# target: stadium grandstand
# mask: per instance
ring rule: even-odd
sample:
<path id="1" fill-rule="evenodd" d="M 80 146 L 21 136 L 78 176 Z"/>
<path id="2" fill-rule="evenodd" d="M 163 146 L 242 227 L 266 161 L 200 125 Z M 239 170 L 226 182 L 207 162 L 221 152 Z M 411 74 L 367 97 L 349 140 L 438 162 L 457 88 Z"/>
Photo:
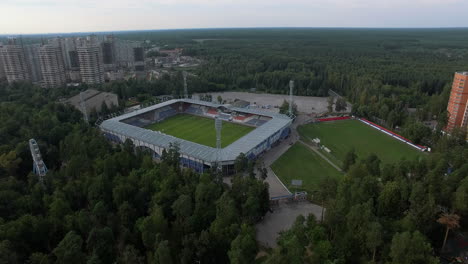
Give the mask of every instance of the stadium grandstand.
<path id="1" fill-rule="evenodd" d="M 181 165 L 202 172 L 216 165 L 221 166 L 224 174 L 230 174 L 234 172 L 234 161 L 239 154 L 243 153 L 250 159 L 254 159 L 289 135 L 292 119 L 285 115 L 271 112 L 236 107 L 189 99 L 174 99 L 106 120 L 100 124 L 100 128 L 107 139 L 117 143 L 122 143 L 129 139 L 137 147 L 148 149 L 155 159 L 159 159 L 164 149 L 168 149 L 171 144 L 176 144 L 180 147 Z M 225 121 L 255 128 L 226 147 L 218 149 L 172 136 L 159 131 L 155 131 L 144 128 L 179 114 L 186 114 L 213 119 L 213 131 L 214 129 L 214 119 L 218 118 Z"/>

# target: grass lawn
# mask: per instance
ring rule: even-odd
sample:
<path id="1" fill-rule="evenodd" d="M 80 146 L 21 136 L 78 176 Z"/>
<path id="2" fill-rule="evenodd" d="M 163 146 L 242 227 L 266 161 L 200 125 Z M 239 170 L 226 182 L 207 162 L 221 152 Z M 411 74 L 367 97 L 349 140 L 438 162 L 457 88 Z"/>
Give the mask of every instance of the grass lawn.
<path id="1" fill-rule="evenodd" d="M 302 189 L 311 192 L 317 189 L 317 185 L 323 178 L 331 177 L 340 178 L 342 174 L 319 156 L 309 148 L 301 143 L 297 142 L 292 146 L 278 159 L 274 162 L 271 168 L 284 184 L 289 188 L 291 192 L 296 191 L 291 188 L 291 180 L 296 179 L 303 181 Z"/>
<path id="2" fill-rule="evenodd" d="M 348 151 L 354 147 L 359 158 L 366 158 L 369 154 L 374 153 L 379 157 L 383 164 L 394 163 L 404 158 L 409 159 L 415 159 L 425 154 L 414 148 L 360 122 L 357 120 L 342 120 L 344 121 L 326 122 L 315 124 L 309 124 L 299 127 L 298 130 L 302 138 L 308 142 L 314 138 L 319 138 L 322 144 L 331 150 L 330 155 L 334 156 L 338 160 L 342 161 Z"/>
<path id="3" fill-rule="evenodd" d="M 211 147 L 216 147 L 216 133 L 213 119 L 186 114 L 178 114 L 163 121 L 146 127 L 148 129 L 161 132 L 178 138 L 183 139 Z M 223 121 L 222 130 L 221 144 L 223 148 L 237 140 L 256 128 L 253 127 L 245 126 L 225 121 Z"/>

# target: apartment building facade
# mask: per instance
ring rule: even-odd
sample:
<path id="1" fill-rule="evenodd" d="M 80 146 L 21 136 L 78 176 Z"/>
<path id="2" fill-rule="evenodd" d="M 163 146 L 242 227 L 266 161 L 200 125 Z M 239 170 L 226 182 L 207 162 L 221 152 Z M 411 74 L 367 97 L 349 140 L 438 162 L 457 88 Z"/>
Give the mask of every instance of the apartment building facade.
<path id="1" fill-rule="evenodd" d="M 106 76 L 112 76 L 107 80 L 122 79 L 124 71 L 145 71 L 145 51 L 141 42 L 116 39 L 113 35 L 101 36 L 92 35 L 85 37 L 70 37 L 64 38 L 60 37 L 52 38 L 41 44 L 30 44 L 26 45 L 14 38 L 10 39 L 6 45 L 0 44 L 0 79 L 4 76 L 8 82 L 25 81 L 41 84 L 45 87 L 57 87 L 69 82 L 93 84 L 104 83 Z"/>
<path id="2" fill-rule="evenodd" d="M 458 127 L 466 128 L 468 124 L 468 72 L 456 72 L 455 74 L 451 92 L 447 110 L 449 114 L 449 117 L 447 125 L 446 130 L 450 132 L 455 128 Z"/>
<path id="3" fill-rule="evenodd" d="M 97 84 L 104 83 L 104 74 L 105 74 L 102 55 L 102 50 L 99 42 L 96 36 L 89 36 L 85 38 L 79 39 L 79 43 L 77 47 L 77 53 L 79 62 L 81 79 L 82 83 L 93 84 Z"/>
<path id="4" fill-rule="evenodd" d="M 40 65 L 42 76 L 42 83 L 44 87 L 49 88 L 53 88 L 62 86 L 66 84 L 66 72 L 65 68 L 63 55 L 62 50 L 60 46 L 55 44 L 47 44 L 40 47 L 39 51 L 39 55 Z"/>
<path id="5" fill-rule="evenodd" d="M 25 54 L 22 46 L 16 44 L 16 43 L 12 42 L 12 43 L 0 47 L 0 62 L 2 63 L 5 76 L 9 84 L 10 83 L 21 81 L 30 81 L 30 75 L 26 60 Z"/>

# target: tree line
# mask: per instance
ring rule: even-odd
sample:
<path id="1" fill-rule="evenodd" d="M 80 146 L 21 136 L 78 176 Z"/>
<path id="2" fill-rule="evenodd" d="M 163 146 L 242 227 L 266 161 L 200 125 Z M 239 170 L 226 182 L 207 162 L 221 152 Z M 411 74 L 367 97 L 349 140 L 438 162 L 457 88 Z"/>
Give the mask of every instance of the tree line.
<path id="1" fill-rule="evenodd" d="M 9 113 L 0 117 L 0 198 L 0 263 L 224 263 L 228 262 L 241 263 L 253 260 L 257 251 L 253 225 L 268 211 L 268 185 L 250 176 L 240 176 L 247 168 L 239 167 L 239 176 L 234 177 L 231 186 L 224 184 L 216 172 L 208 172 L 200 175 L 191 170 L 180 168 L 178 148 L 176 144 L 164 154 L 161 163 L 154 163 L 147 150 L 135 148 L 129 140 L 121 145 L 111 145 L 97 129 L 84 123 L 78 111 L 57 101 L 57 91 L 45 90 L 25 84 L 9 86 L 2 84 L 1 89 L 0 113 Z M 29 138 L 36 138 L 42 153 L 49 170 L 42 185 L 31 171 L 32 163 L 27 142 Z"/>
<path id="2" fill-rule="evenodd" d="M 377 156 L 357 157 L 351 149 L 344 162 L 346 174 L 342 181 L 325 180 L 313 198 L 327 208 L 323 221 L 312 216 L 299 217 L 291 229 L 282 233 L 278 241 L 278 246 L 263 258 L 264 263 L 438 263 L 435 255 L 441 252 L 447 238 L 459 227 L 465 230 L 468 213 L 468 151 L 465 140 L 467 131 L 455 130 L 450 137 L 439 132 L 447 122 L 446 108 L 453 72 L 464 68 L 468 42 L 458 39 L 463 30 L 430 30 L 421 32 L 357 30 L 350 32 L 336 31 L 271 29 L 267 30 L 196 31 L 180 35 L 144 33 L 144 37 L 169 42 L 203 59 L 204 63 L 189 76 L 189 92 L 200 92 L 256 89 L 261 92 L 287 94 L 289 79 L 295 79 L 296 95 L 328 96 L 328 88 L 336 91 L 353 104 L 352 113 L 398 131 L 416 143 L 430 145 L 434 152 L 420 160 L 399 162 L 382 166 Z M 114 146 L 105 141 L 96 130 L 83 123 L 79 111 L 53 101 L 74 91 L 62 89 L 42 90 L 23 84 L 9 86 L 2 84 L 0 88 L 0 113 L 0 140 L 0 252 L 6 263 L 63 263 L 110 263 L 114 262 L 185 263 L 199 261 L 203 263 L 251 263 L 258 250 L 253 225 L 267 210 L 267 186 L 252 177 L 255 173 L 253 165 L 240 156 L 235 166 L 240 175 L 235 177 L 231 187 L 222 184 L 215 172 L 199 175 L 177 167 L 177 147 L 167 153 L 162 164 L 153 164 L 143 150 L 135 152 L 129 142 L 121 146 Z M 132 80 L 105 84 L 96 88 L 117 93 L 122 102 L 133 96 L 144 102 L 164 94 L 181 95 L 183 86 L 181 73 L 165 75 L 154 83 Z M 32 137 L 37 139 L 50 170 L 44 189 L 31 172 L 31 159 L 26 140 Z M 344 103 L 329 102 L 330 112 L 342 109 Z M 191 38 L 212 38 L 221 38 L 215 41 L 193 42 Z M 438 121 L 434 132 L 423 123 L 427 121 Z M 286 101 L 280 109 L 286 113 L 288 106 Z"/>

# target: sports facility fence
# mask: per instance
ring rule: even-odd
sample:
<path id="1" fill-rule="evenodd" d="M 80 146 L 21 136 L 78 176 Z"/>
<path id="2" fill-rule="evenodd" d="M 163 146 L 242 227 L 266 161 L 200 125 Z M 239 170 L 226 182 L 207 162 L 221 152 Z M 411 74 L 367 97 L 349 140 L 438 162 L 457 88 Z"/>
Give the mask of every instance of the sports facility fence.
<path id="1" fill-rule="evenodd" d="M 357 120 L 361 121 L 361 122 L 390 136 L 408 145 L 421 151 L 427 151 L 428 147 L 416 144 L 415 144 L 410 140 L 385 128 L 374 123 L 366 119 L 362 118 L 357 118 Z M 317 121 L 322 122 L 338 121 L 351 119 L 353 117 L 347 116 L 343 117 L 341 117 L 323 118 L 317 119 Z"/>
<path id="2" fill-rule="evenodd" d="M 359 121 L 363 122 L 363 123 L 372 127 L 394 138 L 411 146 L 421 151 L 425 151 L 428 150 L 428 147 L 415 144 L 410 140 L 403 137 L 393 132 L 374 123 L 363 118 L 360 118 Z"/>
<path id="3" fill-rule="evenodd" d="M 328 118 L 324 118 L 316 119 L 321 122 L 337 121 L 342 120 L 347 120 L 352 118 L 349 116 L 345 116 L 343 117 L 338 117 Z"/>

